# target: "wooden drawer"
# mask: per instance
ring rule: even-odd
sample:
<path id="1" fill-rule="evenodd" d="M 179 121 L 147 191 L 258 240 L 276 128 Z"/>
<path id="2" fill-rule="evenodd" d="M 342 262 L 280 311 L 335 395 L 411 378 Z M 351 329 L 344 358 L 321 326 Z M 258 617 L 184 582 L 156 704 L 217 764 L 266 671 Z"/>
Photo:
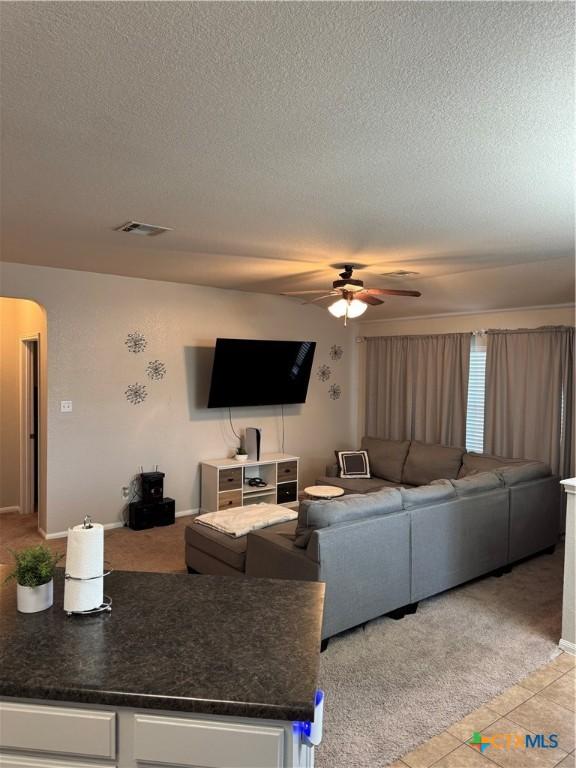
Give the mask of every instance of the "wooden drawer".
<path id="1" fill-rule="evenodd" d="M 285 462 L 278 463 L 278 470 L 277 479 L 278 483 L 286 481 L 291 481 L 297 479 L 297 473 L 298 463 L 295 461 L 287 461 Z"/>
<path id="2" fill-rule="evenodd" d="M 283 766 L 284 729 L 280 727 L 237 724 L 214 721 L 173 718 L 136 714 L 134 718 L 134 754 L 136 761 L 164 765 L 200 766 L 204 768 L 220 768 L 227 765 L 236 768 L 274 768 Z"/>
<path id="3" fill-rule="evenodd" d="M 221 469 L 219 473 L 219 490 L 223 491 L 242 488 L 242 468 Z"/>
<path id="4" fill-rule="evenodd" d="M 235 490 L 231 491 L 222 492 L 218 494 L 218 509 L 220 510 L 228 508 L 242 506 L 242 490 Z"/>
<path id="5" fill-rule="evenodd" d="M 48 753 L 58 753 L 91 757 L 114 758 L 116 753 L 116 713 L 93 710 L 1 702 L 0 707 L 0 748 L 32 750 Z"/>

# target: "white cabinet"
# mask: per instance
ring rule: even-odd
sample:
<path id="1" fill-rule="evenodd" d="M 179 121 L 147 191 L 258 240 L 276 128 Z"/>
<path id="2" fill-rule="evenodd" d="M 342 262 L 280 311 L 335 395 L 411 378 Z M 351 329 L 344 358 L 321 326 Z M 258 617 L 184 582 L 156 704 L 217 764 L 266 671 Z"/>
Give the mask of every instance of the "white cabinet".
<path id="1" fill-rule="evenodd" d="M 58 703 L 43 703 L 36 700 L 24 701 L 3 700 L 0 704 L 0 768 L 313 768 L 314 752 L 312 745 L 304 740 L 291 721 L 266 720 L 124 708 L 118 708 Z"/>
<path id="2" fill-rule="evenodd" d="M 146 715 L 135 715 L 134 750 L 136 760 L 161 764 L 192 765 L 204 768 L 218 768 L 222 766 L 233 766 L 237 768 L 283 768 L 283 757 L 284 729 L 280 727 L 250 725 Z"/>
<path id="3" fill-rule="evenodd" d="M 299 486 L 299 458 L 289 454 L 263 454 L 259 461 L 238 462 L 234 459 L 220 459 L 202 462 L 201 511 L 206 512 L 264 502 L 291 505 L 297 503 Z M 262 487 L 250 486 L 249 480 L 257 477 L 261 478 L 266 484 Z"/>
<path id="4" fill-rule="evenodd" d="M 114 712 L 110 712 L 77 708 L 0 702 L 0 744 L 1 748 L 35 750 L 46 753 L 77 755 L 83 757 L 114 758 L 116 754 L 116 733 L 115 726 L 116 716 Z"/>

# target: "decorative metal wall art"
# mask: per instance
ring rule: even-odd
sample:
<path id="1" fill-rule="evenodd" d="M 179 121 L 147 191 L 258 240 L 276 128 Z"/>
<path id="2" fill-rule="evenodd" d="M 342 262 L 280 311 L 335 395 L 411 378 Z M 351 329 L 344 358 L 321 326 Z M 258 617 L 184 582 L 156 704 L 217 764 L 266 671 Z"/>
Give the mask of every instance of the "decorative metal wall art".
<path id="1" fill-rule="evenodd" d="M 160 380 L 164 378 L 166 374 L 166 367 L 164 363 L 159 360 L 154 360 L 149 362 L 146 367 L 146 373 L 148 377 L 152 380 Z"/>
<path id="2" fill-rule="evenodd" d="M 125 344 L 130 352 L 136 354 L 143 352 L 147 346 L 147 340 L 143 333 L 139 331 L 135 331 L 128 333 Z"/>
<path id="3" fill-rule="evenodd" d="M 339 361 L 342 358 L 344 351 L 341 345 L 332 345 L 330 349 L 330 358 L 335 361 Z"/>
<path id="4" fill-rule="evenodd" d="M 146 385 L 138 383 L 134 383 L 129 385 L 125 391 L 125 396 L 128 402 L 134 405 L 141 404 L 147 398 L 148 394 Z"/>
<path id="5" fill-rule="evenodd" d="M 329 388 L 329 395 L 332 400 L 337 400 L 341 398 L 342 392 L 341 386 L 337 384 L 332 384 Z"/>

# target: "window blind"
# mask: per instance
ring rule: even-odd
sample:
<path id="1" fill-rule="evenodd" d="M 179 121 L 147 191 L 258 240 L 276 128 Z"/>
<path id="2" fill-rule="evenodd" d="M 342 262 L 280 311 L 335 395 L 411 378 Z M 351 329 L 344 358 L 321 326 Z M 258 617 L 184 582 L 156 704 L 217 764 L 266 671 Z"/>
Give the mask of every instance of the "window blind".
<path id="1" fill-rule="evenodd" d="M 485 380 L 487 341 L 485 333 L 472 336 L 470 355 L 466 424 L 466 447 L 467 451 L 483 452 L 484 446 L 484 421 L 485 399 Z"/>

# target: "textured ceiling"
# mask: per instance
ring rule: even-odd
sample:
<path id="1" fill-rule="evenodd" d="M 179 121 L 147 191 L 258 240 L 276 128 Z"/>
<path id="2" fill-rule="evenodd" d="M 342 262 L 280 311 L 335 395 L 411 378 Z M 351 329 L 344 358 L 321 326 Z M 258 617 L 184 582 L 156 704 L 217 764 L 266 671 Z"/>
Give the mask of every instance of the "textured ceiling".
<path id="1" fill-rule="evenodd" d="M 390 298 L 382 308 L 370 308 L 371 318 L 562 303 L 573 301 L 572 91 L 574 6 L 571 2 L 510 2 L 213 2 L 1 3 L 2 44 L 3 260 L 270 292 L 323 288 L 334 276 L 328 265 L 344 261 L 360 262 L 371 268 L 370 285 L 419 288 L 422 299 Z M 115 232 L 114 228 L 131 219 L 172 227 L 173 231 L 153 239 Z M 398 268 L 416 270 L 421 277 L 402 283 L 377 276 Z"/>

